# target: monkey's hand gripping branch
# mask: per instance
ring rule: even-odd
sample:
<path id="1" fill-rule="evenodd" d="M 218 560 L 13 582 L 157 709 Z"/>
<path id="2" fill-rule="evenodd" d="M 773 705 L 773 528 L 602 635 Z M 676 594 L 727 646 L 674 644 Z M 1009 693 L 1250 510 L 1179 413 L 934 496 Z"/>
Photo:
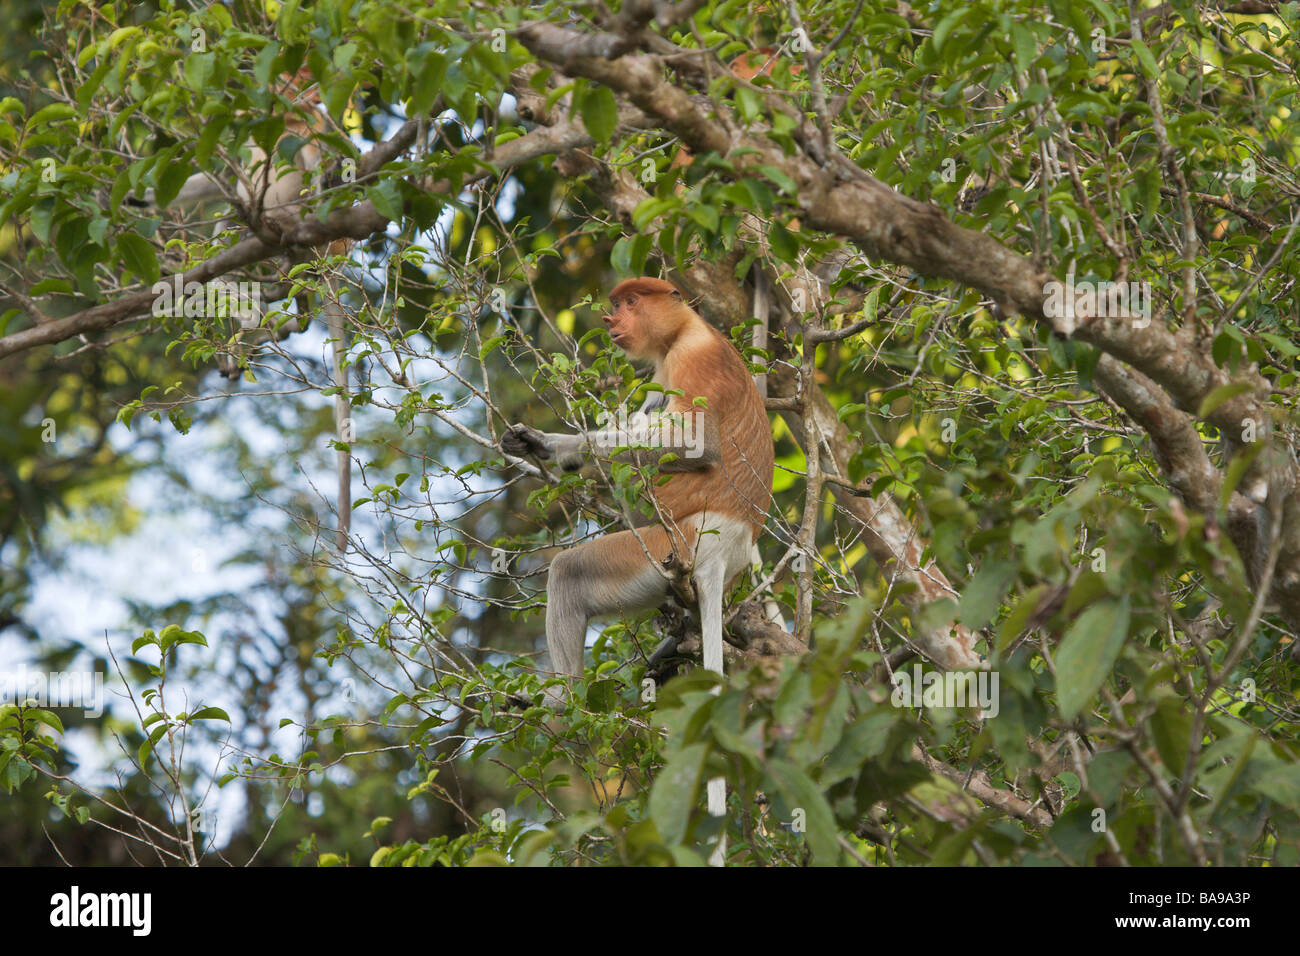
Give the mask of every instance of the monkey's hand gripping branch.
<path id="1" fill-rule="evenodd" d="M 515 424 L 505 430 L 498 445 L 505 454 L 521 458 L 530 456 L 543 460 L 554 460 L 565 471 L 576 471 L 585 463 L 586 455 L 577 437 L 542 432 L 523 424 Z"/>

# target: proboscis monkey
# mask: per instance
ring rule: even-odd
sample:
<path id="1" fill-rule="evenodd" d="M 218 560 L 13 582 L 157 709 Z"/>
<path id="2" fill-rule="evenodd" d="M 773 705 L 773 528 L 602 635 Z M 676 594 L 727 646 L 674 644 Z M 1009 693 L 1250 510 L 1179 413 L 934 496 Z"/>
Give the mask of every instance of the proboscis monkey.
<path id="1" fill-rule="evenodd" d="M 321 101 L 306 67 L 288 81 L 287 92 L 305 109 L 306 118 L 293 113 L 285 117 L 284 137 L 297 137 L 303 140 L 291 164 L 278 163 L 254 143 L 247 143 L 250 156 L 247 166 L 232 170 L 232 184 L 211 173 L 197 173 L 186 179 L 170 206 L 193 206 L 208 202 L 226 202 L 238 207 L 253 229 L 284 233 L 303 215 L 307 178 L 321 167 L 323 156 L 314 136 L 322 130 L 323 118 L 316 108 Z M 321 308 L 332 343 L 332 382 L 336 390 L 334 401 L 336 439 L 346 440 L 351 411 L 346 370 L 342 362 L 347 351 L 345 315 L 339 300 L 340 291 L 335 281 L 327 274 Z M 337 462 L 339 528 L 337 538 L 338 551 L 345 551 L 350 524 L 350 452 L 338 449 Z M 239 378 L 239 362 L 234 355 L 220 355 L 217 366 L 224 377 Z M 350 244 L 342 239 L 328 246 L 327 255 L 345 254 Z M 299 316 L 299 330 L 305 329 L 307 316 Z M 153 203 L 153 190 L 146 192 L 146 202 Z M 261 315 L 251 319 L 260 326 Z M 240 334 L 253 331 L 245 327 Z"/>
<path id="2" fill-rule="evenodd" d="M 752 548 L 764 525 L 772 487 L 774 452 L 768 415 L 746 364 L 732 343 L 686 304 L 677 288 L 662 279 L 644 277 L 623 281 L 609 294 L 613 312 L 603 318 L 616 344 L 631 358 L 654 362 L 654 380 L 666 390 L 647 401 L 641 424 L 573 435 L 545 433 L 519 423 L 506 430 L 499 443 L 506 454 L 552 460 L 565 470 L 577 470 L 592 452 L 648 443 L 651 449 L 623 452 L 620 457 L 644 463 L 658 462 L 668 480 L 652 490 L 662 523 L 613 533 L 562 552 L 551 561 L 545 619 L 548 646 L 554 670 L 569 676 L 582 675 L 585 635 L 590 620 L 659 606 L 670 589 L 661 565 L 670 553 L 691 570 L 700 608 L 704 667 L 723 673 L 722 603 L 727 586 L 749 563 Z M 709 782 L 709 811 L 717 816 L 725 811 L 725 788 L 721 778 Z"/>

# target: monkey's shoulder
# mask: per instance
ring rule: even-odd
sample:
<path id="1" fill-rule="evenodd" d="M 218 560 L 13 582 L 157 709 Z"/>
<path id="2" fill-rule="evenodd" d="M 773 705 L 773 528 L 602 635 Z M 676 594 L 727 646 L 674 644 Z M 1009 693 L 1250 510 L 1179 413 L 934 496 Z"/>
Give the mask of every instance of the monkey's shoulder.
<path id="1" fill-rule="evenodd" d="M 670 388 L 681 390 L 686 398 L 704 397 L 711 403 L 716 400 L 734 401 L 739 390 L 753 387 L 751 378 L 743 360 L 733 344 L 716 330 L 707 326 L 693 336 L 687 348 L 671 350 L 664 363 L 665 377 Z"/>

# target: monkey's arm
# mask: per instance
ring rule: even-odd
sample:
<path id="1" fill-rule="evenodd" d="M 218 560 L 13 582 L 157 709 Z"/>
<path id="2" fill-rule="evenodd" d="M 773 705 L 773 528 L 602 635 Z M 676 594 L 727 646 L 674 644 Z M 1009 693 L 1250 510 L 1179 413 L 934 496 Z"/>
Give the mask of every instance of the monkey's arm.
<path id="1" fill-rule="evenodd" d="M 592 449 L 604 457 L 611 456 L 615 460 L 645 466 L 658 463 L 661 473 L 676 473 L 707 469 L 719 461 L 721 444 L 718 429 L 712 416 L 703 408 L 684 412 L 669 412 L 637 413 L 625 426 L 586 433 L 586 439 Z M 667 461 L 661 460 L 668 455 L 675 456 Z M 615 453 L 620 447 L 627 450 Z"/>
<path id="2" fill-rule="evenodd" d="M 720 438 L 716 423 L 703 409 L 683 414 L 658 413 L 651 415 L 638 414 L 624 427 L 596 430 L 572 435 L 542 432 L 522 424 L 513 425 L 501 436 L 500 447 L 504 453 L 518 457 L 531 455 L 544 460 L 554 459 L 559 467 L 566 471 L 575 471 L 581 468 L 592 453 L 618 461 L 645 466 L 657 463 L 662 474 L 702 470 L 720 461 Z M 676 456 L 668 461 L 661 461 L 667 455 Z"/>
<path id="3" fill-rule="evenodd" d="M 505 454 L 520 458 L 530 456 L 545 460 L 554 459 L 564 471 L 576 471 L 584 464 L 586 456 L 586 450 L 580 436 L 574 436 L 543 432 L 520 423 L 510 426 L 502 435 L 498 445 Z"/>

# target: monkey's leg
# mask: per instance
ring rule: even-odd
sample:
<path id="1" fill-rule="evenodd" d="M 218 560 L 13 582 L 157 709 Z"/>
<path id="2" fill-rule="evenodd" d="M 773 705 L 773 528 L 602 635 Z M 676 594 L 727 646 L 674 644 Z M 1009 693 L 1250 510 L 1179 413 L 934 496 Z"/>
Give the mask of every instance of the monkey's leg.
<path id="1" fill-rule="evenodd" d="M 668 593 L 666 578 L 651 561 L 662 563 L 672 549 L 668 533 L 660 526 L 648 526 L 634 531 L 624 531 L 602 537 L 557 555 L 552 561 L 549 572 L 546 623 L 547 639 L 553 670 L 576 678 L 582 674 L 585 634 L 590 620 L 658 606 Z"/>
<path id="2" fill-rule="evenodd" d="M 722 675 L 723 669 L 722 601 L 728 584 L 749 562 L 753 549 L 751 530 L 746 523 L 725 515 L 715 514 L 692 519 L 698 533 L 694 557 L 694 578 L 700 607 L 704 666 Z"/>

